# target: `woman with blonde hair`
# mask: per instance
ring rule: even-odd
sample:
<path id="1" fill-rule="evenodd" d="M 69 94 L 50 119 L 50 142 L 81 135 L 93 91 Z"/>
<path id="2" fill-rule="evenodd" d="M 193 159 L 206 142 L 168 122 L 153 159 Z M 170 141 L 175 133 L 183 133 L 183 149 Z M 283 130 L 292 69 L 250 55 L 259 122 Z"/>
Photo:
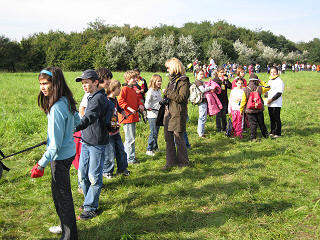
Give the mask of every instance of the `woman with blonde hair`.
<path id="1" fill-rule="evenodd" d="M 167 87 L 164 92 L 164 99 L 161 103 L 166 105 L 164 117 L 164 132 L 166 144 L 166 164 L 163 169 L 169 169 L 174 166 L 178 166 L 180 167 L 187 166 L 189 162 L 187 150 L 184 138 L 184 132 L 186 132 L 187 110 L 188 99 L 190 94 L 189 89 L 190 83 L 189 78 L 185 76 L 185 69 L 183 65 L 179 59 L 175 58 L 172 58 L 166 61 L 165 65 L 169 74 L 169 82 Z"/>

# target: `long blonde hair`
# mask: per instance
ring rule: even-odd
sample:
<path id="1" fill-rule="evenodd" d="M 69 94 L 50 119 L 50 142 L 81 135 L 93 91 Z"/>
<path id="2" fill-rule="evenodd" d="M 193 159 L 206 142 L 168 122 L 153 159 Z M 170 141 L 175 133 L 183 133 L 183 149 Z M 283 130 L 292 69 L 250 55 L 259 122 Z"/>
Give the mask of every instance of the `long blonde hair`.
<path id="1" fill-rule="evenodd" d="M 179 75 L 177 74 L 184 75 L 185 73 L 185 69 L 181 61 L 177 58 L 173 57 L 173 58 L 168 59 L 165 64 L 166 67 L 170 69 L 168 70 L 172 72 L 169 72 L 169 74 L 174 74 Z"/>
<path id="2" fill-rule="evenodd" d="M 154 89 L 156 89 L 156 85 L 155 87 L 156 81 L 161 80 L 162 82 L 162 77 L 160 75 L 156 74 L 155 74 L 153 75 L 152 76 L 150 80 L 149 86 L 147 87 Z"/>

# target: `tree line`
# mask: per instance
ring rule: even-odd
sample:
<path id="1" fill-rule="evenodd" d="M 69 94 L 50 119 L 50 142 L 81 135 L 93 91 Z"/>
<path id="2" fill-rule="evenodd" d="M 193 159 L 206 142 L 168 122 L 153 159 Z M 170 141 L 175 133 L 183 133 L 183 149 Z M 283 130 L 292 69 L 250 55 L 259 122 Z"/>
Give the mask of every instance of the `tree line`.
<path id="1" fill-rule="evenodd" d="M 151 29 L 138 27 L 109 25 L 104 24 L 103 20 L 98 19 L 93 22 L 88 23 L 88 27 L 81 32 L 66 33 L 61 31 L 50 31 L 46 33 L 36 33 L 25 38 L 18 42 L 11 40 L 4 35 L 0 36 L 0 71 L 36 71 L 47 66 L 59 66 L 65 71 L 76 71 L 104 66 L 117 71 L 124 71 L 128 69 L 138 67 L 143 71 L 165 71 L 163 64 L 166 59 L 175 56 L 181 59 L 186 66 L 196 58 L 203 63 L 207 63 L 209 58 L 213 57 L 218 64 L 224 63 L 228 61 L 243 64 L 258 63 L 262 66 L 268 64 L 285 62 L 290 63 L 301 62 L 320 63 L 320 39 L 315 37 L 312 41 L 295 43 L 280 35 L 278 36 L 269 31 L 254 31 L 222 21 L 214 22 L 204 21 L 200 23 L 189 22 L 180 27 L 165 25 L 160 25 Z"/>

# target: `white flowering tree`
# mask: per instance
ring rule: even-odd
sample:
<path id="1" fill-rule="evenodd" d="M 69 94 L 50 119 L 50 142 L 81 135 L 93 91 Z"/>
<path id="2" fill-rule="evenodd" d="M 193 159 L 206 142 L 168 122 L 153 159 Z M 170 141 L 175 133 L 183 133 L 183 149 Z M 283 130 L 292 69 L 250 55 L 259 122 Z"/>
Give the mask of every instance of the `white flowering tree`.
<path id="1" fill-rule="evenodd" d="M 270 64 L 283 61 L 284 59 L 284 55 L 283 53 L 278 51 L 277 49 L 266 46 L 261 42 L 263 41 L 258 41 L 256 46 L 259 52 L 260 57 L 259 55 L 260 60 Z"/>
<path id="2" fill-rule="evenodd" d="M 239 57 L 238 58 L 238 62 L 241 64 L 245 65 L 249 65 L 252 61 L 255 54 L 255 50 L 249 47 L 244 43 L 240 43 L 242 42 L 238 39 L 233 44 L 233 46 Z"/>
<path id="3" fill-rule="evenodd" d="M 198 57 L 198 47 L 193 40 L 192 36 L 190 35 L 186 36 L 182 35 L 179 37 L 179 41 L 177 47 L 177 56 L 182 62 L 185 66 L 189 63 L 194 61 L 193 60 Z"/>
<path id="4" fill-rule="evenodd" d="M 228 58 L 227 57 L 223 52 L 221 45 L 214 39 L 213 40 L 207 51 L 207 57 L 215 59 L 216 63 L 219 64 L 226 62 L 227 62 Z"/>
<path id="5" fill-rule="evenodd" d="M 118 37 L 116 36 L 106 43 L 105 48 L 100 55 L 96 60 L 95 65 L 95 67 L 99 67 L 103 66 L 108 68 L 112 70 L 125 70 L 127 67 L 129 61 L 130 53 L 130 47 L 129 43 L 126 38 L 127 37 Z"/>
<path id="6" fill-rule="evenodd" d="M 160 51 L 159 41 L 153 36 L 149 36 L 144 39 L 136 44 L 134 50 L 133 55 L 136 62 L 136 64 L 131 63 L 131 66 L 136 66 L 138 65 L 141 70 L 146 71 L 154 71 L 159 69 L 159 49 Z"/>
<path id="7" fill-rule="evenodd" d="M 158 64 L 160 68 L 160 69 L 164 70 L 164 65 L 166 61 L 167 60 L 175 56 L 176 54 L 176 49 L 175 45 L 174 36 L 172 35 L 168 35 L 170 36 L 163 35 L 159 40 L 159 48 L 160 46 L 159 53 Z"/>

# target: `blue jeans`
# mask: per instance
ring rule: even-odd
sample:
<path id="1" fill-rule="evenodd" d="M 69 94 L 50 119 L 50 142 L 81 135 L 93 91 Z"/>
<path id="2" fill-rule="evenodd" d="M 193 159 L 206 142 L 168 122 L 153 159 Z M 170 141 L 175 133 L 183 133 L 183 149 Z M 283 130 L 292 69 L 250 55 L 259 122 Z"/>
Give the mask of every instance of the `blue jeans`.
<path id="1" fill-rule="evenodd" d="M 81 155 L 80 156 L 79 163 L 78 176 L 80 184 L 84 194 L 85 199 L 83 205 L 85 211 L 95 211 L 98 207 L 99 198 L 101 190 L 103 178 L 103 168 L 105 156 L 105 145 L 97 145 L 93 146 L 82 143 Z"/>
<path id="2" fill-rule="evenodd" d="M 150 151 L 158 149 L 157 138 L 158 140 L 158 134 L 160 126 L 156 126 L 156 118 L 148 118 L 149 126 L 150 130 L 150 134 L 148 140 L 148 141 L 147 151 Z"/>
<path id="3" fill-rule="evenodd" d="M 199 136 L 203 136 L 205 133 L 205 125 L 207 118 L 207 103 L 205 102 L 198 104 L 199 108 L 199 114 L 198 123 L 197 132 Z"/>
<path id="4" fill-rule="evenodd" d="M 117 164 L 117 172 L 120 173 L 124 172 L 127 168 L 128 167 L 127 158 L 126 152 L 125 152 L 120 133 L 117 133 L 117 134 L 109 136 L 109 142 L 106 146 L 105 151 L 105 159 L 104 164 L 103 173 L 113 173 L 114 169 L 115 163 L 114 159 L 116 158 Z"/>
<path id="5" fill-rule="evenodd" d="M 125 135 L 125 137 L 124 148 L 127 155 L 127 161 L 128 163 L 136 161 L 135 160 L 135 143 L 136 127 L 136 123 L 135 122 L 133 123 L 124 124 L 123 126 L 123 128 Z"/>

